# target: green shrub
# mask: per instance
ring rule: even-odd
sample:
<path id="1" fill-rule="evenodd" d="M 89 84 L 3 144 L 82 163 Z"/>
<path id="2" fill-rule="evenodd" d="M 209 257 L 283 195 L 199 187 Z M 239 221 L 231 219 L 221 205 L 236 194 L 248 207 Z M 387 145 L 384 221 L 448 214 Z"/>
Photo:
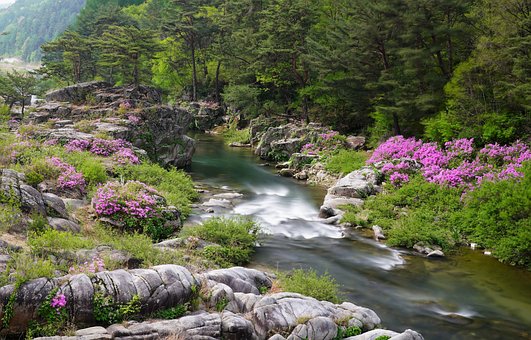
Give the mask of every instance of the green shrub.
<path id="1" fill-rule="evenodd" d="M 102 162 L 98 159 L 91 157 L 92 158 L 87 158 L 78 165 L 76 169 L 82 173 L 85 180 L 90 187 L 94 187 L 100 183 L 104 183 L 107 179 L 107 172 L 105 167 Z"/>
<path id="2" fill-rule="evenodd" d="M 35 213 L 31 215 L 31 220 L 29 221 L 28 228 L 28 232 L 32 233 L 30 232 L 40 233 L 47 229 L 49 226 L 47 218 L 43 215 L 38 213 Z"/>
<path id="3" fill-rule="evenodd" d="M 389 336 L 382 335 L 384 336 L 379 336 L 376 338 L 374 339 L 377 340 L 387 340 L 392 338 Z"/>
<path id="4" fill-rule="evenodd" d="M 20 222 L 21 216 L 22 213 L 20 209 L 17 205 L 5 204 L 0 203 L 0 232 L 6 232 L 13 227 L 17 226 Z"/>
<path id="5" fill-rule="evenodd" d="M 484 247 L 493 249 L 493 254 L 502 261 L 531 268 L 531 190 L 531 162 L 526 162 L 523 167 L 524 179 L 518 179 L 494 182 L 486 182 L 465 197 L 463 210 L 456 218 L 464 232 L 470 240 L 479 244 Z"/>
<path id="6" fill-rule="evenodd" d="M 45 277 L 50 278 L 54 277 L 56 268 L 52 262 L 35 256 L 23 253 L 14 253 L 9 263 L 9 269 L 15 270 L 15 278 L 17 283 L 23 283 L 33 279 Z"/>
<path id="7" fill-rule="evenodd" d="M 367 153 L 363 151 L 347 150 L 341 150 L 334 154 L 326 160 L 325 166 L 326 170 L 332 173 L 342 174 L 346 174 L 358 169 L 365 165 L 365 163 L 368 158 Z"/>
<path id="8" fill-rule="evenodd" d="M 27 183 L 33 186 L 35 186 L 45 180 L 56 179 L 60 175 L 60 171 L 57 167 L 52 165 L 50 162 L 43 158 L 39 158 L 41 159 L 36 159 L 27 166 L 25 173 Z"/>
<path id="9" fill-rule="evenodd" d="M 222 135 L 226 144 L 237 143 L 243 143 L 241 144 L 249 143 L 251 137 L 250 130 L 249 128 L 240 130 L 236 129 L 238 128 L 230 127 L 222 132 Z"/>
<path id="10" fill-rule="evenodd" d="M 73 250 L 87 248 L 91 248 L 95 245 L 92 241 L 80 235 L 62 231 L 58 231 L 54 229 L 49 228 L 40 233 L 30 233 L 28 236 L 28 244 L 34 254 L 44 254 L 49 251 L 51 252 Z"/>
<path id="11" fill-rule="evenodd" d="M 117 170 L 118 174 L 122 176 L 125 180 L 136 180 L 155 187 L 159 192 L 163 196 L 167 199 L 168 204 L 172 205 L 178 208 L 185 217 L 191 212 L 191 203 L 198 198 L 198 194 L 194 187 L 191 177 L 182 171 L 174 168 L 167 170 L 156 164 L 148 162 L 145 162 L 139 165 L 129 165 Z"/>
<path id="12" fill-rule="evenodd" d="M 310 269 L 310 270 L 297 269 L 288 274 L 282 273 L 279 276 L 280 285 L 284 291 L 298 293 L 304 295 L 313 297 L 318 300 L 324 300 L 336 303 L 340 302 L 339 293 L 339 286 L 334 279 L 327 273 L 320 275 L 315 271 Z"/>
<path id="13" fill-rule="evenodd" d="M 95 292 L 93 299 L 93 313 L 95 320 L 104 325 L 108 325 L 124 321 L 139 313 L 141 309 L 141 303 L 139 295 L 134 295 L 130 301 L 124 304 L 116 303 L 112 297 L 100 292 Z"/>
<path id="14" fill-rule="evenodd" d="M 362 333 L 362 329 L 356 326 L 352 326 L 348 327 L 338 327 L 338 332 L 335 338 L 336 339 L 342 339 L 359 335 Z"/>
<path id="15" fill-rule="evenodd" d="M 204 222 L 202 225 L 189 228 L 183 231 L 183 235 L 197 237 L 205 241 L 217 244 L 216 246 L 208 246 L 204 248 L 204 255 L 221 266 L 226 267 L 233 265 L 243 265 L 249 261 L 254 249 L 259 229 L 257 223 L 250 219 L 246 218 L 224 218 L 214 217 Z"/>
<path id="16" fill-rule="evenodd" d="M 176 319 L 184 315 L 187 311 L 187 306 L 182 304 L 180 304 L 176 306 L 171 308 L 155 311 L 152 316 L 153 318 L 164 319 Z"/>

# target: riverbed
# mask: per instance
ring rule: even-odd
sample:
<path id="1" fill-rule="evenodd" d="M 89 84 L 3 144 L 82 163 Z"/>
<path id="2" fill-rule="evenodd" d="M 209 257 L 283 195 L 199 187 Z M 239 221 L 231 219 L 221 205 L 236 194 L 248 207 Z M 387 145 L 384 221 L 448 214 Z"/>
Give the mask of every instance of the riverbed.
<path id="1" fill-rule="evenodd" d="M 373 309 L 381 318 L 383 327 L 399 331 L 410 328 L 421 332 L 426 339 L 531 339 L 531 272 L 502 264 L 493 258 L 469 249 L 462 249 L 442 259 L 426 259 L 407 250 L 390 249 L 381 244 L 352 232 L 322 223 L 318 216 L 319 207 L 325 194 L 325 188 L 309 185 L 276 175 L 273 169 L 254 156 L 250 149 L 229 148 L 216 136 L 196 135 L 197 148 L 190 171 L 195 181 L 209 186 L 229 188 L 245 195 L 228 214 L 250 215 L 260 223 L 264 232 L 250 266 L 266 270 L 288 270 L 296 268 L 312 268 L 321 273 L 328 272 L 340 284 L 343 299 Z"/>

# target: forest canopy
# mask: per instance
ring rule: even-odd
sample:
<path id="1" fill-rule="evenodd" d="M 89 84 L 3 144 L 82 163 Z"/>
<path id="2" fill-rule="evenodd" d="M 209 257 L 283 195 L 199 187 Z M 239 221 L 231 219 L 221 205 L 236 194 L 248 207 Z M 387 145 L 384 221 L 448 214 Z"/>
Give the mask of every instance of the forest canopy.
<path id="1" fill-rule="evenodd" d="M 116 84 L 149 84 L 162 88 L 171 100 L 210 100 L 224 103 L 232 113 L 249 117 L 274 116 L 320 122 L 340 131 L 371 134 L 373 143 L 395 134 L 420 136 L 440 143 L 457 138 L 475 138 L 477 143 L 509 142 L 529 137 L 530 80 L 531 8 L 526 0 L 399 0 L 368 1 L 364 0 L 180 0 L 114 1 L 88 0 L 76 23 L 57 39 L 43 46 L 44 74 L 66 83 L 100 79 Z"/>

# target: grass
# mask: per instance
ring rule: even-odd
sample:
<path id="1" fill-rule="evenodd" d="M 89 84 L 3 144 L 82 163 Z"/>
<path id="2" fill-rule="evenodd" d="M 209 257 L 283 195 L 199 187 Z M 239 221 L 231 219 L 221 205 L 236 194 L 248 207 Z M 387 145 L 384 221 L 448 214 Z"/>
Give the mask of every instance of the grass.
<path id="1" fill-rule="evenodd" d="M 326 170 L 332 173 L 339 174 L 347 174 L 364 166 L 368 156 L 367 152 L 363 151 L 347 150 L 344 149 L 339 151 L 331 156 L 326 160 L 325 165 Z"/>
<path id="2" fill-rule="evenodd" d="M 250 219 L 246 218 L 226 218 L 214 217 L 204 222 L 202 225 L 188 228 L 183 230 L 182 235 L 197 237 L 205 241 L 214 243 L 217 245 L 209 245 L 203 249 L 203 254 L 217 264 L 223 267 L 229 267 L 233 265 L 242 265 L 248 263 L 253 252 L 259 230 L 257 223 Z"/>
<path id="3" fill-rule="evenodd" d="M 249 128 L 240 130 L 234 127 L 230 127 L 222 132 L 222 135 L 226 144 L 236 143 L 240 143 L 245 144 L 250 142 L 250 137 L 251 137 Z"/>
<path id="4" fill-rule="evenodd" d="M 139 165 L 130 165 L 122 167 L 118 170 L 118 174 L 126 180 L 137 180 L 152 186 L 156 188 L 162 196 L 166 198 L 168 203 L 178 208 L 185 217 L 191 212 L 190 204 L 198 198 L 198 194 L 194 188 L 193 182 L 190 176 L 183 171 L 172 168 L 165 169 L 158 165 L 147 161 Z"/>
<path id="5" fill-rule="evenodd" d="M 283 291 L 298 293 L 304 295 L 313 297 L 320 301 L 324 300 L 336 303 L 340 303 L 339 290 L 339 286 L 334 279 L 327 273 L 320 275 L 317 272 L 313 270 L 296 269 L 289 273 L 280 273 L 279 276 L 280 286 Z"/>

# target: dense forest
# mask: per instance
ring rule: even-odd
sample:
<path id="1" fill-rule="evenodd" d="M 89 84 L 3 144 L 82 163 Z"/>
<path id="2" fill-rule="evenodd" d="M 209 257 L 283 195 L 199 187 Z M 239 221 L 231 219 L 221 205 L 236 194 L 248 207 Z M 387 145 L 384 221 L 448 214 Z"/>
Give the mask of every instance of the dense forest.
<path id="1" fill-rule="evenodd" d="M 171 98 L 200 99 L 222 101 L 234 112 L 249 116 L 276 115 L 324 123 L 342 132 L 363 132 L 371 135 L 374 142 L 395 134 L 422 136 L 441 142 L 457 137 L 474 137 L 477 143 L 498 142 L 505 143 L 529 135 L 530 83 L 531 6 L 527 0 L 428 1 L 296 0 L 185 0 L 111 1 L 89 0 L 76 23 L 58 39 L 43 46 L 45 74 L 70 83 L 94 79 L 104 79 L 116 84 L 133 83 L 150 83 L 164 89 Z"/>
<path id="2" fill-rule="evenodd" d="M 41 57 L 40 47 L 43 43 L 51 40 L 61 33 L 74 21 L 76 16 L 84 5 L 85 0 L 18 0 L 18 1 L 0 12 L 0 56 L 19 57 L 25 61 L 30 62 L 38 62 Z"/>

